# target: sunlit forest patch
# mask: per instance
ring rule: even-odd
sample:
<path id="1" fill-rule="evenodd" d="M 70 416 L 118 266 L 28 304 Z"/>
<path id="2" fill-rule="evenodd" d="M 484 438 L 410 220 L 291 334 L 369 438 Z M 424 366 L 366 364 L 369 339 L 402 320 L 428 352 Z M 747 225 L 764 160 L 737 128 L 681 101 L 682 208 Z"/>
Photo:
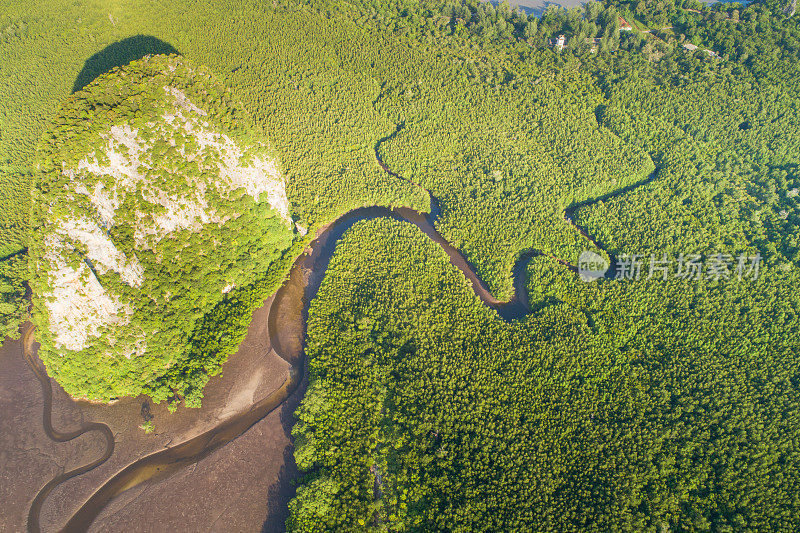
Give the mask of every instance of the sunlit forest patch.
<path id="1" fill-rule="evenodd" d="M 203 365 L 192 370 L 197 361 L 187 361 L 196 324 L 233 290 L 252 284 L 291 244 L 300 227 L 292 220 L 279 163 L 268 143 L 251 127 L 237 102 L 209 72 L 173 55 L 148 56 L 105 74 L 70 97 L 55 124 L 43 137 L 35 197 L 30 269 L 35 321 L 40 328 L 41 358 L 68 393 L 98 401 L 147 392 L 157 400 L 179 397 L 191 404 L 198 404 L 203 384 L 230 352 L 209 353 Z M 179 379 L 165 378 L 173 368 Z"/>

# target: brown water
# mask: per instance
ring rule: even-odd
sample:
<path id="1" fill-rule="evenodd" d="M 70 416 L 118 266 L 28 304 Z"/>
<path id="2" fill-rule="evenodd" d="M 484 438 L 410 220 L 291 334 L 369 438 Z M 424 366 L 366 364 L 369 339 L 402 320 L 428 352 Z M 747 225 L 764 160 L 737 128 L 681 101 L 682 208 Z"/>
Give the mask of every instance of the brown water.
<path id="1" fill-rule="evenodd" d="M 303 376 L 305 362 L 303 344 L 309 302 L 315 297 L 339 239 L 356 222 L 375 218 L 388 217 L 413 223 L 445 250 L 451 261 L 470 280 L 477 295 L 486 303 L 508 318 L 524 315 L 527 310 L 527 298 L 521 284 L 510 302 L 501 302 L 492 297 L 486 286 L 463 256 L 440 235 L 431 223 L 430 216 L 405 208 L 393 210 L 382 207 L 369 207 L 351 211 L 326 228 L 311 244 L 305 253 L 295 261 L 288 279 L 277 292 L 269 311 L 268 325 L 270 337 L 276 352 L 291 365 L 289 375 L 280 388 L 252 406 L 246 411 L 229 419 L 208 431 L 182 443 L 141 458 L 117 473 L 95 492 L 67 522 L 63 531 L 85 531 L 109 501 L 123 492 L 148 480 L 159 478 L 200 460 L 212 452 L 240 435 L 283 403 L 297 388 Z M 30 510 L 28 521 L 28 531 L 39 532 L 39 513 L 44 500 L 56 485 L 99 466 L 113 454 L 114 439 L 108 426 L 96 423 L 88 424 L 69 434 L 53 433 L 50 421 L 52 391 L 50 381 L 33 353 L 32 328 L 26 332 L 25 354 L 27 361 L 41 382 L 45 399 L 44 412 L 45 428 L 51 438 L 60 441 L 70 440 L 90 431 L 102 431 L 106 434 L 107 448 L 101 459 L 60 475 L 53 479 L 38 493 Z"/>
<path id="2" fill-rule="evenodd" d="M 537 250 L 528 250 L 519 257 L 513 271 L 514 295 L 507 303 L 494 298 L 473 267 L 458 250 L 443 238 L 435 228 L 434 222 L 439 213 L 438 200 L 431 195 L 432 214 L 425 214 L 406 208 L 365 207 L 351 211 L 321 230 L 304 254 L 297 258 L 287 280 L 277 292 L 268 313 L 268 330 L 274 350 L 291 365 L 288 377 L 279 388 L 240 414 L 187 441 L 143 457 L 121 470 L 99 488 L 66 523 L 63 532 L 86 531 L 105 506 L 119 494 L 148 480 L 160 478 L 196 462 L 236 438 L 283 403 L 299 386 L 304 374 L 305 356 L 303 348 L 308 306 L 316 295 L 339 240 L 345 232 L 357 222 L 375 218 L 387 217 L 412 223 L 446 252 L 451 262 L 469 280 L 476 295 L 506 321 L 518 319 L 530 312 L 525 282 L 525 267 L 531 257 L 544 254 Z M 85 473 L 106 461 L 114 451 L 114 437 L 106 424 L 90 423 L 69 434 L 53 431 L 51 419 L 52 397 L 51 385 L 33 350 L 32 327 L 25 332 L 24 350 L 27 363 L 36 374 L 42 386 L 44 401 L 43 423 L 47 434 L 51 439 L 61 442 L 73 439 L 89 431 L 101 431 L 106 437 L 106 451 L 98 460 L 55 477 L 42 488 L 31 505 L 28 520 L 28 532 L 39 532 L 39 515 L 43 502 L 54 487 L 72 477 Z M 578 205 L 565 211 L 565 219 L 591 240 L 584 230 L 572 222 L 572 214 Z M 616 191 L 613 195 L 621 194 L 652 179 L 651 177 L 633 186 Z M 392 176 L 404 179 L 391 172 L 379 158 L 378 163 Z M 563 260 L 548 256 L 574 270 L 575 266 Z M 608 195 L 592 201 L 606 200 L 612 196 Z"/>
<path id="3" fill-rule="evenodd" d="M 50 380 L 33 350 L 33 333 L 35 329 L 33 326 L 28 326 L 23 335 L 23 349 L 26 362 L 35 374 L 41 385 L 43 394 L 43 427 L 46 434 L 49 438 L 57 442 L 68 442 L 90 431 L 100 431 L 106 439 L 106 446 L 103 455 L 93 462 L 58 475 L 52 479 L 38 492 L 31 505 L 28 516 L 28 531 L 40 532 L 39 516 L 43 503 L 52 490 L 58 485 L 71 478 L 89 471 L 104 463 L 113 454 L 115 443 L 113 433 L 107 425 L 100 423 L 88 423 L 73 431 L 67 432 L 61 432 L 55 429 L 52 424 L 52 390 Z"/>

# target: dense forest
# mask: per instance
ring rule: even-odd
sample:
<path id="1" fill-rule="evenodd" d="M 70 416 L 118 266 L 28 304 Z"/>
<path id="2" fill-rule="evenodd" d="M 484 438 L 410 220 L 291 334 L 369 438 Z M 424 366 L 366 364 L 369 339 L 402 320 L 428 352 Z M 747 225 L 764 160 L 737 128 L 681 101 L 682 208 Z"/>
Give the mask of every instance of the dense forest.
<path id="1" fill-rule="evenodd" d="M 70 91 L 86 95 L 92 76 L 150 53 L 178 53 L 212 71 L 230 90 L 271 144 L 285 182 L 290 214 L 308 233 L 272 247 L 284 252 L 255 259 L 243 282 L 216 303 L 203 285 L 188 283 L 191 297 L 204 301 L 175 364 L 160 379 L 197 405 L 203 380 L 236 344 L 254 308 L 280 284 L 289 266 L 318 229 L 356 206 L 379 205 L 432 209 L 426 189 L 439 199 L 438 231 L 463 252 L 497 298 L 510 296 L 512 267 L 528 248 L 573 263 L 583 249 L 611 255 L 757 254 L 764 259 L 758 280 L 602 280 L 584 285 L 569 269 L 545 255 L 533 258 L 524 273 L 533 312 L 521 320 L 506 322 L 479 301 L 439 248 L 408 224 L 384 219 L 357 224 L 344 236 L 309 315 L 307 342 L 310 383 L 295 426 L 297 464 L 305 473 L 291 506 L 291 531 L 397 530 L 794 531 L 800 527 L 798 317 L 800 118 L 800 28 L 790 5 L 769 1 L 707 5 L 689 1 L 592 2 L 572 10 L 550 5 L 538 19 L 507 6 L 476 1 L 282 0 L 273 3 L 192 1 L 175 5 L 149 0 L 91 8 L 66 2 L 6 0 L 0 21 L 1 181 L 7 200 L 0 213 L 4 332 L 12 333 L 23 316 L 28 244 L 29 193 L 36 177 L 36 147 L 49 154 L 48 136 Z M 99 378 L 81 368 L 61 368 L 64 382 L 129 387 L 132 371 L 124 366 Z M 266 222 L 252 218 L 246 237 L 260 240 Z M 572 218 L 593 240 L 563 219 L 568 208 Z M 626 193 L 591 203 L 628 186 Z"/>
<path id="2" fill-rule="evenodd" d="M 295 426 L 297 465 L 309 471 L 291 506 L 290 530 L 348 530 L 547 531 L 746 530 L 791 531 L 797 529 L 799 454 L 795 427 L 799 414 L 797 375 L 798 299 L 787 284 L 797 277 L 775 272 L 749 283 L 718 284 L 700 281 L 581 282 L 564 266 L 541 256 L 528 265 L 528 289 L 536 311 L 525 319 L 507 324 L 480 302 L 439 248 L 408 224 L 380 220 L 360 223 L 344 236 L 310 312 L 307 343 L 311 380 Z"/>
<path id="3" fill-rule="evenodd" d="M 495 90 L 505 96 L 516 125 L 543 112 L 536 108 L 514 115 L 522 101 L 509 97 L 514 84 L 538 80 L 529 68 L 551 67 L 554 78 L 582 71 L 601 97 L 592 106 L 598 127 L 648 155 L 657 168 L 652 180 L 619 197 L 578 209 L 574 217 L 611 254 L 759 254 L 766 261 L 758 281 L 725 283 L 715 280 L 580 283 L 564 266 L 543 257 L 533 260 L 526 273 L 533 315 L 508 325 L 476 299 L 442 253 L 411 228 L 396 222 L 365 222 L 345 236 L 310 312 L 308 332 L 311 384 L 298 415 L 296 460 L 308 473 L 291 506 L 291 530 L 718 530 L 796 531 L 798 447 L 793 426 L 798 418 L 798 299 L 791 287 L 798 277 L 798 91 L 797 58 L 790 44 L 798 34 L 797 22 L 767 4 L 739 8 L 744 20 L 768 19 L 769 26 L 738 30 L 736 54 L 722 48 L 713 30 L 722 24 L 719 7 L 703 8 L 698 54 L 677 34 L 657 42 L 641 28 L 621 37 L 616 51 L 594 53 L 582 45 L 554 56 L 522 51 Z M 507 262 L 516 243 L 496 229 L 498 210 L 486 185 L 466 212 L 457 216 L 460 192 L 490 181 L 471 178 L 467 161 L 507 155 L 499 149 L 476 155 L 464 146 L 491 146 L 490 142 L 467 142 L 448 154 L 449 143 L 467 112 L 441 113 L 436 126 L 422 131 L 417 117 L 437 115 L 424 97 L 448 91 L 444 83 L 432 90 L 419 89 L 397 113 L 404 126 L 381 152 L 391 168 L 442 195 L 441 231 L 465 250 L 495 291 L 493 274 L 477 248 L 501 242 Z M 525 203 L 555 201 L 554 209 L 600 195 L 603 189 L 560 197 L 557 185 L 552 184 L 512 204 L 519 208 L 501 221 L 518 237 L 526 221 Z M 440 31 L 488 49 L 520 48 L 522 34 L 500 35 L 466 25 Z M 535 49 L 560 32 L 582 35 L 558 19 L 592 20 L 587 11 L 550 10 L 552 26 L 541 31 Z M 547 248 L 547 237 L 563 246 L 562 225 L 549 223 L 544 239 L 530 241 L 565 259 L 573 258 L 564 248 Z M 647 171 L 625 171 L 619 162 L 620 187 L 637 180 Z M 505 146 L 514 147 L 514 129 L 495 127 Z M 508 173 L 510 186 L 524 185 L 529 172 Z M 464 224 L 466 240 L 447 226 L 450 216 Z M 562 117 L 581 108 L 575 101 L 557 111 Z M 467 109 L 477 114 L 486 100 L 473 98 Z M 581 84 L 574 77 L 562 86 L 577 93 Z M 536 147 L 537 162 L 548 150 Z M 551 143 L 568 146 L 563 135 Z M 440 182 L 462 184 L 455 191 Z"/>

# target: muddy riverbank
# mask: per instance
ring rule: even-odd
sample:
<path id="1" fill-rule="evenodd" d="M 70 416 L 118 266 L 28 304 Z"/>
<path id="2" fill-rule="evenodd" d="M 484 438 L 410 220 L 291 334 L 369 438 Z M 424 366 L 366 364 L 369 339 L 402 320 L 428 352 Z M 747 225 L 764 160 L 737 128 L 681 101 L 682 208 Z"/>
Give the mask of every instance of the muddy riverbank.
<path id="1" fill-rule="evenodd" d="M 387 216 L 414 224 L 446 252 L 452 264 L 461 271 L 481 300 L 506 320 L 514 320 L 530 312 L 525 286 L 525 264 L 539 250 L 529 250 L 521 254 L 514 269 L 514 295 L 508 303 L 496 300 L 464 256 L 444 239 L 434 227 L 439 202 L 431 196 L 432 216 L 404 208 L 366 207 L 349 212 L 321 230 L 303 255 L 296 259 L 287 281 L 254 315 L 248 334 L 239 351 L 226 362 L 223 374 L 209 381 L 201 410 L 182 409 L 175 415 L 167 415 L 165 406 L 146 407 L 160 432 L 148 436 L 136 427 L 144 414 L 146 398 L 124 399 L 108 407 L 71 401 L 56 384 L 43 381 L 38 396 L 47 395 L 47 385 L 54 387 L 53 418 L 55 426 L 77 416 L 79 427 L 88 419 L 99 424 L 90 432 L 74 440 L 91 442 L 68 467 L 64 454 L 76 444 L 62 442 L 51 470 L 60 475 L 78 465 L 96 465 L 110 448 L 98 441 L 107 436 L 100 424 L 107 424 L 114 436 L 114 454 L 96 468 L 56 485 L 47 499 L 34 500 L 27 526 L 34 531 L 40 521 L 43 530 L 158 531 L 174 523 L 175 529 L 230 530 L 282 530 L 288 501 L 295 492 L 290 481 L 296 477 L 290 435 L 294 411 L 304 391 L 304 342 L 308 304 L 315 297 L 339 238 L 358 221 Z M 40 437 L 28 418 L 20 430 L 35 442 Z M 11 523 L 19 519 L 19 503 L 9 507 Z M 12 461 L 10 472 L 27 459 L 24 453 Z M 2 412 L 17 410 L 13 400 L 0 406 Z M 8 343 L 11 358 L 20 356 L 19 349 Z M 586 235 L 572 220 L 570 209 L 564 220 Z M 575 269 L 568 261 L 551 258 Z M 35 504 L 43 502 L 40 517 Z M 36 362 L 31 344 L 29 359 Z M 30 386 L 26 393 L 30 404 Z"/>
<path id="2" fill-rule="evenodd" d="M 146 397 L 122 399 L 109 407 L 72 400 L 55 381 L 49 379 L 53 394 L 53 426 L 59 431 L 70 431 L 90 421 L 108 425 L 115 437 L 114 452 L 108 461 L 83 475 L 75 477 L 56 487 L 44 502 L 40 518 L 42 531 L 59 530 L 97 488 L 118 471 L 147 454 L 186 440 L 215 426 L 252 405 L 281 385 L 290 366 L 270 349 L 266 316 L 271 299 L 255 313 L 246 339 L 225 364 L 222 375 L 213 377 L 207 385 L 202 409 L 180 409 L 171 415 L 165 405 L 152 405 Z M 66 443 L 54 442 L 44 433 L 42 415 L 42 389 L 35 375 L 25 363 L 21 341 L 7 341 L 0 350 L 0 502 L 0 531 L 22 531 L 26 529 L 28 510 L 36 494 L 54 476 L 94 461 L 103 455 L 106 444 L 102 436 L 93 431 Z M 142 406 L 146 402 L 155 427 L 154 433 L 147 435 L 138 426 L 144 422 Z M 263 508 L 254 524 L 264 522 Z"/>

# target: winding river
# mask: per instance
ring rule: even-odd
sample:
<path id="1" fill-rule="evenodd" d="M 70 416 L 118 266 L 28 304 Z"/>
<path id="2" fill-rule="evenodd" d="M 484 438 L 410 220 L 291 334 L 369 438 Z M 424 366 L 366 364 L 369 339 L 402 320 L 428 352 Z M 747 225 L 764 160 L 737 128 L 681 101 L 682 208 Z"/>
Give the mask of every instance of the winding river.
<path id="1" fill-rule="evenodd" d="M 298 389 L 304 375 L 305 355 L 303 347 L 308 306 L 316 295 L 340 237 L 358 221 L 386 217 L 412 223 L 447 253 L 451 262 L 469 280 L 476 295 L 506 321 L 517 320 L 530 312 L 524 273 L 530 257 L 546 254 L 538 250 L 528 250 L 520 255 L 513 270 L 514 296 L 508 301 L 501 301 L 494 298 L 473 267 L 462 254 L 439 234 L 434 225 L 439 213 L 439 201 L 428 192 L 431 199 L 431 214 L 424 214 L 408 208 L 364 207 L 349 212 L 321 230 L 303 254 L 295 260 L 287 280 L 277 292 L 268 311 L 268 330 L 273 347 L 277 354 L 291 365 L 288 375 L 279 388 L 243 412 L 228 419 L 208 431 L 181 443 L 143 457 L 125 467 L 98 488 L 67 522 L 63 530 L 67 532 L 86 531 L 107 504 L 119 494 L 148 480 L 162 477 L 197 462 L 239 436 L 278 407 Z M 89 423 L 72 432 L 64 433 L 54 430 L 52 424 L 52 393 L 50 380 L 33 350 L 33 326 L 24 332 L 24 351 L 26 362 L 39 379 L 44 397 L 43 424 L 48 437 L 58 442 L 65 442 L 91 431 L 100 431 L 106 437 L 106 449 L 102 456 L 91 463 L 56 476 L 39 491 L 30 508 L 27 527 L 29 532 L 40 532 L 39 515 L 44 501 L 56 486 L 73 477 L 83 474 L 105 462 L 112 455 L 115 445 L 113 434 L 107 424 Z M 602 197 L 569 207 L 564 213 L 564 219 L 589 240 L 597 244 L 584 229 L 573 223 L 572 216 L 577 208 L 622 194 L 653 179 L 655 172 L 646 179 Z M 376 158 L 381 167 L 393 177 L 409 181 L 390 171 L 379 157 L 376 144 Z M 575 266 L 564 260 L 548 255 L 573 270 Z"/>

